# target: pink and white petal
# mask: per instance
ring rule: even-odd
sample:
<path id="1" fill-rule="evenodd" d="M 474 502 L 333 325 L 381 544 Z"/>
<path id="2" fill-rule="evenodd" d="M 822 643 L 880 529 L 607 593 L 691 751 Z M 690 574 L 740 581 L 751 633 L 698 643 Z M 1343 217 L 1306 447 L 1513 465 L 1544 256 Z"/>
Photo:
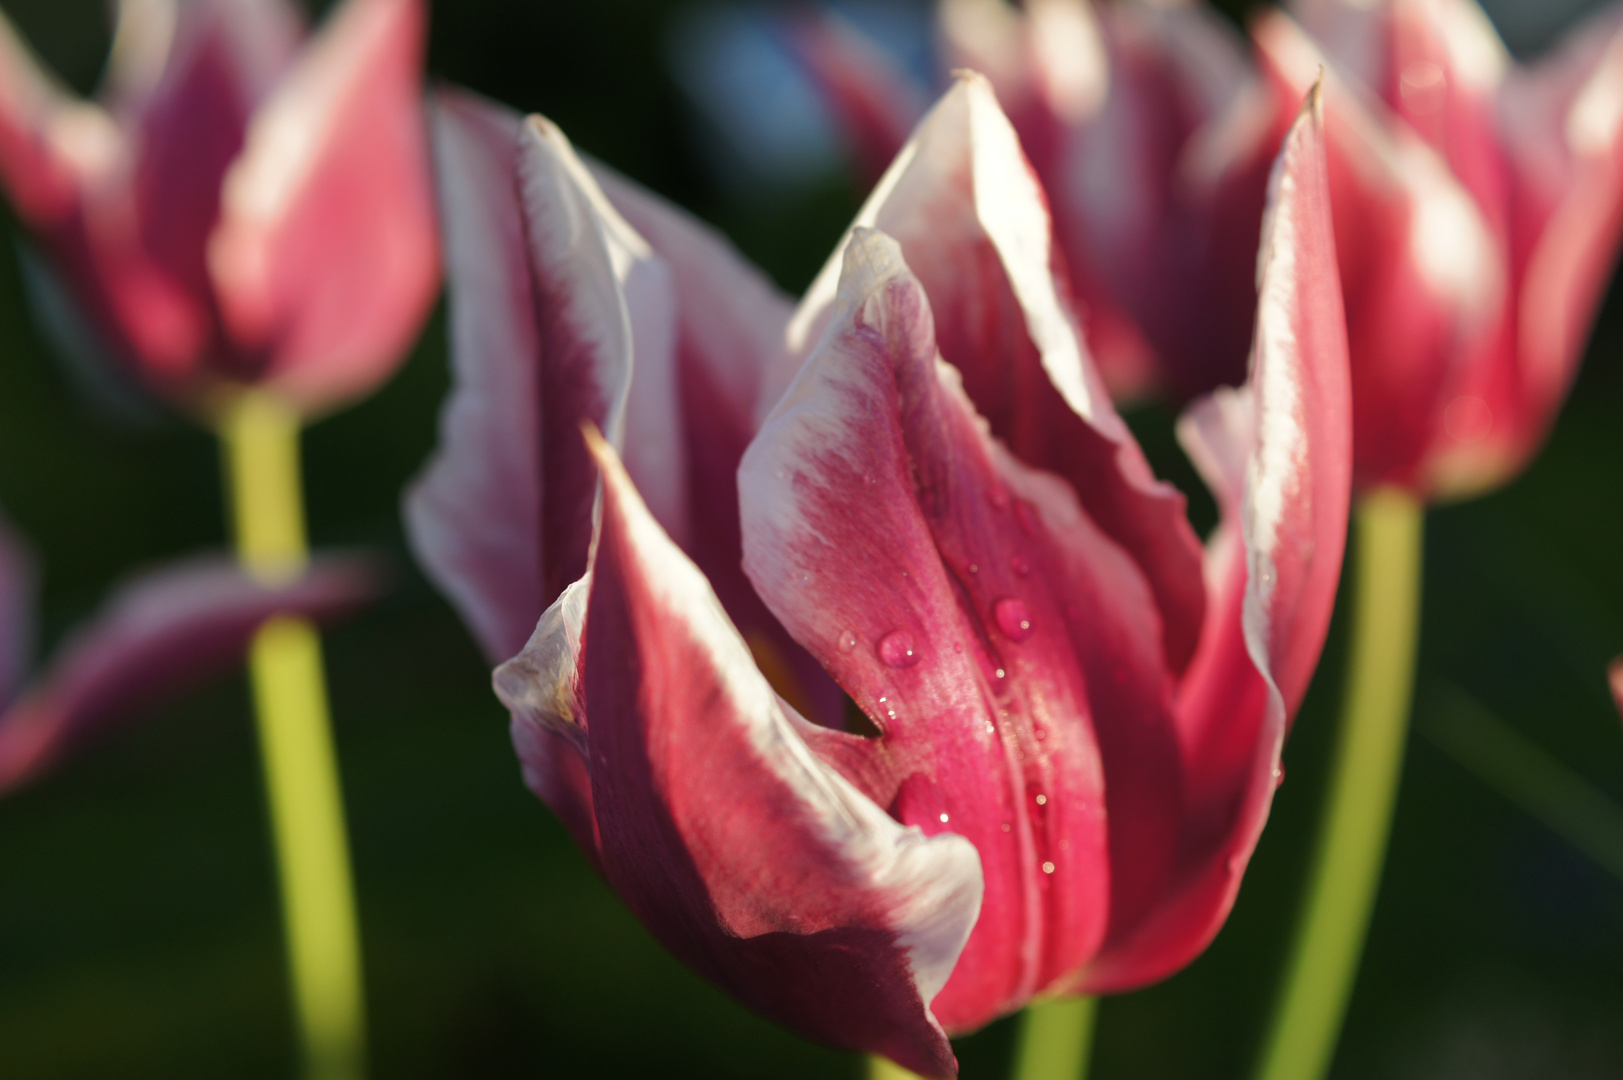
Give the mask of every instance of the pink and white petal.
<path id="1" fill-rule="evenodd" d="M 458 384 L 442 416 L 441 450 L 407 497 L 407 518 L 416 555 L 458 605 L 493 662 L 513 655 L 523 646 L 544 610 L 586 569 L 597 477 L 578 433 L 584 421 L 600 426 L 618 440 L 630 429 L 636 456 L 678 529 L 686 519 L 684 462 L 673 404 L 673 314 L 668 272 L 604 198 L 560 131 L 539 117 L 525 122 L 507 110 L 459 90 L 437 94 L 434 113 L 451 298 L 452 350 Z M 631 388 L 634 353 L 643 384 L 640 395 Z M 642 423 L 628 426 L 627 410 L 635 406 Z"/>
<path id="2" fill-rule="evenodd" d="M 892 238 L 861 227 L 851 237 L 829 328 L 744 459 L 740 472 L 746 570 L 772 611 L 844 687 L 880 730 L 864 764 L 850 746 L 830 760 L 903 822 L 967 836 L 980 851 L 986 882 L 985 914 L 934 1009 L 949 1030 L 972 1030 L 1065 978 L 1091 958 L 1117 900 L 1131 908 L 1170 868 L 1179 826 L 1178 756 L 1159 623 L 1148 584 L 1129 556 L 1092 522 L 1065 481 L 1024 466 L 990 439 L 952 368 L 937 361 L 928 301 Z M 1120 781 L 1121 801 L 1104 814 L 1106 784 Z"/>
<path id="3" fill-rule="evenodd" d="M 817 663 L 793 642 L 763 605 L 742 571 L 736 474 L 743 452 L 756 431 L 755 403 L 766 365 L 781 354 L 793 304 L 714 229 L 604 166 L 590 162 L 593 174 L 611 203 L 669 267 L 676 297 L 678 332 L 676 366 L 688 478 L 689 519 L 706 525 L 688 530 L 681 545 L 701 568 L 779 691 L 799 712 L 831 727 L 844 727 L 844 696 Z M 646 479 L 632 470 L 646 493 Z"/>
<path id="4" fill-rule="evenodd" d="M 516 175 L 521 121 L 516 114 L 464 91 L 440 90 L 430 103 L 446 266 L 454 388 L 442 409 L 438 451 L 403 500 L 410 542 L 417 560 L 457 607 L 492 663 L 514 655 L 525 643 L 551 599 L 584 565 L 591 524 L 576 506 L 573 538 L 543 545 L 544 477 L 549 476 L 543 442 L 541 351 Z M 572 553 L 574 566 L 548 566 L 559 561 L 558 545 Z M 554 484 L 562 482 L 556 463 L 549 472 Z M 589 480 L 572 486 L 590 490 Z"/>
<path id="5" fill-rule="evenodd" d="M 1280 749 L 1324 643 L 1341 568 L 1350 494 L 1352 454 L 1348 353 L 1337 270 L 1322 109 L 1315 91 L 1288 136 L 1273 178 L 1259 266 L 1259 311 L 1249 387 L 1253 422 L 1239 526 L 1241 538 L 1197 654 L 1180 690 L 1179 709 L 1188 797 L 1182 881 L 1133 932 L 1108 941 L 1081 988 L 1102 992 L 1144 985 L 1177 970 L 1205 948 L 1228 913 L 1277 786 Z M 1206 420 L 1211 443 L 1230 445 L 1212 454 L 1212 466 L 1231 459 L 1236 434 L 1222 423 L 1245 417 L 1244 409 L 1230 407 Z"/>
<path id="6" fill-rule="evenodd" d="M 1515 71 L 1504 86 L 1499 119 L 1513 182 L 1510 204 L 1512 254 L 1517 296 L 1513 326 L 1501 350 L 1461 385 L 1451 406 L 1457 422 L 1440 433 L 1431 475 L 1438 492 L 1455 497 L 1479 492 L 1519 472 L 1542 442 L 1572 382 L 1623 236 L 1623 33 L 1617 12 L 1609 11 L 1576 30 L 1560 50 L 1533 69 Z"/>
<path id="7" fill-rule="evenodd" d="M 0 178 L 19 216 L 34 228 L 58 227 L 77 210 L 81 188 L 89 178 L 104 173 L 120 154 L 124 140 L 108 115 L 98 106 L 78 100 L 43 67 L 4 14 L 0 12 Z"/>
<path id="8" fill-rule="evenodd" d="M 1086 350 L 1053 263 L 1054 253 L 1046 201 L 986 80 L 966 72 L 932 110 L 857 217 L 856 227 L 877 227 L 898 240 L 909 265 L 916 268 L 936 318 L 936 339 L 943 357 L 962 373 L 966 390 L 993 433 L 1027 463 L 1057 473 L 1073 484 L 1090 516 L 1138 561 L 1157 597 L 1169 661 L 1180 670 L 1194 650 L 1204 602 L 1199 545 L 1185 518 L 1182 494 L 1155 479 L 1129 430 L 1117 415 Z M 811 286 L 790 330 L 791 350 L 803 356 L 827 322 L 840 267 L 836 256 Z M 769 384 L 763 402 L 774 397 Z"/>
<path id="9" fill-rule="evenodd" d="M 785 44 L 818 89 L 848 143 L 866 184 L 880 177 L 905 142 L 912 127 L 925 108 L 921 89 L 872 42 L 835 12 L 814 4 L 785 18 L 780 31 Z"/>
<path id="10" fill-rule="evenodd" d="M 421 69 L 427 18 L 424 0 L 345 0 L 251 122 L 243 151 L 226 176 L 219 223 L 209 243 L 208 264 L 227 334 L 241 353 L 264 355 L 263 379 L 311 413 L 330 409 L 376 389 L 401 362 L 434 298 L 439 271 L 426 131 L 422 111 Z"/>
<path id="11" fill-rule="evenodd" d="M 362 556 L 326 556 L 314 560 L 302 575 L 283 584 L 267 585 L 253 578 L 226 556 L 205 556 L 183 560 L 133 579 L 113 593 L 99 614 L 73 632 L 53 658 L 46 672 L 0 718 L 0 793 L 29 783 L 88 741 L 151 710 L 194 685 L 226 671 L 242 658 L 259 626 L 283 613 L 327 623 L 347 615 L 380 595 L 384 583 L 376 560 Z"/>
<path id="12" fill-rule="evenodd" d="M 1468 193 L 1450 174 L 1444 161 L 1403 125 L 1382 121 L 1384 107 L 1330 75 L 1325 82 L 1327 156 L 1349 343 L 1352 354 L 1357 482 L 1362 486 L 1387 483 L 1421 487 L 1427 455 L 1452 388 L 1472 356 L 1493 346 L 1495 336 L 1503 332 L 1508 278 L 1505 249 Z M 1282 113 L 1296 104 L 1315 82 L 1324 63 L 1322 55 L 1288 17 L 1277 13 L 1261 18 L 1254 28 L 1258 59 Z"/>
<path id="13" fill-rule="evenodd" d="M 899 824 L 812 753 L 791 710 L 774 694 L 701 574 L 657 525 L 606 443 L 594 444 L 604 475 L 603 513 L 590 584 L 583 654 L 572 672 L 560 670 L 565 648 L 524 668 L 504 667 L 497 678 L 510 697 L 523 681 L 572 680 L 584 711 L 573 718 L 584 730 L 600 864 L 609 882 L 662 942 L 695 969 L 768 1016 L 818 1040 L 888 1056 L 914 1071 L 937 1077 L 957 1072 L 950 1046 L 928 1006 L 950 973 L 980 908 L 980 874 L 974 847 L 957 836 L 932 837 Z M 536 685 L 537 700 L 559 700 L 560 692 Z"/>

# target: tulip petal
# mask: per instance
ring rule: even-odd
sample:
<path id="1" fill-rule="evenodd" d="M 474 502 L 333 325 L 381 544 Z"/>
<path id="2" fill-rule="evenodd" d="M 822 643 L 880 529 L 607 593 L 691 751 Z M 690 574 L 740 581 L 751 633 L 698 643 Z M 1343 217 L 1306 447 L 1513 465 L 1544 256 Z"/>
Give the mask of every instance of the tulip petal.
<path id="1" fill-rule="evenodd" d="M 118 151 L 119 135 L 103 109 L 77 100 L 43 68 L 5 15 L 0 12 L 0 177 L 20 217 L 39 228 L 60 224 L 77 206 L 83 174 L 102 168 Z"/>
<path id="2" fill-rule="evenodd" d="M 403 358 L 432 300 L 439 269 L 419 79 L 427 16 L 423 0 L 345 0 L 250 124 L 243 152 L 226 177 L 219 223 L 209 245 L 209 266 L 227 331 L 246 353 L 263 355 L 266 381 L 308 411 L 329 409 L 376 388 Z"/>
<path id="3" fill-rule="evenodd" d="M 1516 473 L 1537 450 L 1573 380 L 1623 236 L 1623 27 L 1616 9 L 1608 9 L 1574 30 L 1560 48 L 1533 68 L 1514 71 L 1503 86 L 1498 117 L 1511 179 L 1509 226 L 1516 300 L 1509 340 L 1456 387 L 1449 424 L 1439 434 L 1430 476 L 1440 492 L 1453 496 L 1473 494 Z"/>
<path id="4" fill-rule="evenodd" d="M 1450 174 L 1445 162 L 1405 126 L 1382 121 L 1381 105 L 1334 78 L 1326 77 L 1327 150 L 1341 279 L 1345 284 L 1349 346 L 1356 358 L 1353 385 L 1359 486 L 1389 483 L 1419 487 L 1425 459 L 1455 381 L 1476 350 L 1489 344 L 1499 324 L 1508 269 L 1500 246 L 1469 193 Z M 1262 17 L 1253 29 L 1259 60 L 1281 110 L 1293 112 L 1325 63 L 1317 48 L 1287 16 L 1277 13 Z"/>
<path id="5" fill-rule="evenodd" d="M 160 268 L 193 296 L 208 297 L 212 292 L 206 257 L 208 241 L 219 214 L 222 182 L 229 167 L 241 150 L 251 114 L 291 62 L 299 40 L 300 19 L 279 0 L 190 0 L 184 3 L 124 0 L 109 73 L 115 114 L 134 137 L 133 214 L 144 250 Z"/>
<path id="6" fill-rule="evenodd" d="M 937 360 L 930 305 L 895 240 L 860 227 L 852 234 L 827 330 L 749 451 L 740 470 L 746 570 L 771 609 L 871 718 L 881 735 L 829 758 L 902 822 L 967 836 L 980 852 L 986 880 L 985 914 L 934 1009 L 949 1030 L 971 1030 L 1069 978 L 1093 957 L 1112 910 L 1140 908 L 1172 870 L 1181 826 L 1181 777 L 1168 671 L 1150 586 L 1134 561 L 1094 521 L 1063 479 L 1025 467 L 991 438 L 952 368 Z"/>
<path id="7" fill-rule="evenodd" d="M 378 596 L 383 586 L 375 560 L 358 556 L 317 558 L 301 576 L 284 584 L 266 585 L 253 578 L 226 556 L 186 559 L 134 579 L 114 593 L 100 613 L 70 636 L 41 678 L 0 717 L 0 792 L 10 791 L 37 778 L 86 741 L 239 662 L 261 623 L 279 614 L 293 614 L 325 622 L 340 618 Z"/>
<path id="8" fill-rule="evenodd" d="M 1351 447 L 1348 362 L 1319 92 L 1315 90 L 1290 132 L 1273 176 L 1259 268 L 1259 310 L 1248 390 L 1250 406 L 1234 401 L 1209 407 L 1199 423 L 1205 429 L 1206 463 L 1220 473 L 1233 467 L 1237 445 L 1249 443 L 1243 499 L 1231 561 L 1196 657 L 1180 688 L 1179 715 L 1188 788 L 1182 881 L 1151 914 L 1120 936 L 1113 933 L 1081 987 L 1094 992 L 1124 990 L 1156 980 L 1182 967 L 1205 947 L 1227 916 L 1277 786 L 1282 740 L 1323 647 L 1341 567 L 1350 493 Z M 1232 430 L 1247 421 L 1249 433 Z"/>
<path id="9" fill-rule="evenodd" d="M 609 205 L 559 130 L 538 117 L 527 122 L 468 93 L 443 92 L 434 112 L 451 294 L 452 350 L 458 387 L 443 411 L 440 451 L 406 499 L 414 552 L 459 607 L 493 662 L 521 649 L 543 611 L 586 567 L 597 478 L 579 436 L 579 424 L 588 421 L 633 444 L 629 456 L 661 500 L 668 524 L 680 530 L 686 513 L 685 462 L 673 397 L 674 304 L 668 270 Z M 635 351 L 638 381 L 631 378 Z"/>
<path id="10" fill-rule="evenodd" d="M 1046 201 L 986 80 L 966 73 L 927 116 L 852 226 L 879 228 L 899 241 L 909 266 L 916 267 L 936 317 L 936 338 L 944 359 L 958 368 L 974 406 L 1021 460 L 1059 474 L 1073 485 L 1092 519 L 1135 558 L 1152 586 L 1162 618 L 1166 652 L 1175 670 L 1187 663 L 1199 634 L 1204 603 L 1199 544 L 1185 519 L 1183 495 L 1156 480 L 1129 430 L 1115 412 L 1083 344 L 1051 262 L 1053 255 Z M 826 323 L 841 268 L 836 256 L 812 285 L 791 328 L 791 345 L 805 353 Z M 787 365 L 770 379 L 762 402 L 770 404 L 787 381 Z"/>
<path id="11" fill-rule="evenodd" d="M 797 710 L 827 727 L 844 727 L 844 697 L 818 664 L 793 642 L 767 611 L 742 571 L 736 474 L 741 457 L 756 430 L 755 404 L 767 365 L 781 354 L 793 305 L 719 233 L 605 166 L 592 164 L 593 174 L 611 203 L 669 267 L 677 303 L 678 334 L 676 369 L 688 466 L 689 520 L 705 524 L 680 537 L 684 551 L 695 560 L 778 689 Z M 648 492 L 648 480 L 632 468 L 642 491 Z"/>
<path id="12" fill-rule="evenodd" d="M 576 609 L 545 620 L 525 654 L 497 671 L 497 689 L 514 710 L 515 727 L 566 731 L 549 747 L 575 756 L 589 770 L 599 863 L 609 882 L 662 942 L 690 965 L 753 1007 L 816 1039 L 885 1055 L 926 1076 L 956 1073 L 950 1046 L 927 1006 L 949 974 L 980 907 L 980 880 L 974 847 L 957 836 L 932 837 L 897 823 L 811 753 L 801 733 L 809 728 L 772 691 L 701 574 L 660 529 L 606 443 L 594 443 L 604 477 L 603 507 L 591 578 L 558 602 Z M 590 588 L 583 643 L 579 628 L 579 589 Z"/>

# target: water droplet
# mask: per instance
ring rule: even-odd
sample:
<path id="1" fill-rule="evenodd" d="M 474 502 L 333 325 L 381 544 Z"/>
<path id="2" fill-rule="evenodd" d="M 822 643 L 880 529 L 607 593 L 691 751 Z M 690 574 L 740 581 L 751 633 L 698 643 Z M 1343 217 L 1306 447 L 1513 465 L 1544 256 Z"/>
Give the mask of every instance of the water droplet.
<path id="1" fill-rule="evenodd" d="M 1033 631 L 1029 610 L 1023 601 L 1016 598 L 1004 598 L 995 602 L 993 609 L 994 618 L 999 628 L 1007 637 L 1016 642 L 1022 642 L 1032 637 Z"/>
<path id="2" fill-rule="evenodd" d="M 1015 574 L 1022 577 L 1027 576 L 1031 570 L 1031 564 L 1025 557 L 1017 555 L 1011 558 L 1011 567 Z"/>
<path id="3" fill-rule="evenodd" d="M 1041 727 L 1036 727 L 1033 732 L 1035 739 L 1040 742 L 1045 741 L 1047 734 L 1046 729 Z"/>
<path id="4" fill-rule="evenodd" d="M 1001 830 L 1006 833 L 1011 832 L 1011 826 L 1009 822 L 1004 822 L 1001 826 Z"/>
<path id="5" fill-rule="evenodd" d="M 949 820 L 949 814 L 944 812 L 939 815 L 939 819 L 941 823 L 946 824 Z"/>
<path id="6" fill-rule="evenodd" d="M 963 651 L 963 644 L 960 642 L 954 642 L 953 647 L 955 653 L 961 654 Z"/>
<path id="7" fill-rule="evenodd" d="M 1040 793 L 1035 796 L 1034 800 L 1038 806 L 1045 806 L 1048 802 L 1046 795 Z"/>
<path id="8" fill-rule="evenodd" d="M 968 574 L 975 575 L 979 573 L 979 566 L 975 562 L 968 565 Z"/>
<path id="9" fill-rule="evenodd" d="M 994 723 L 988 720 L 985 725 L 985 730 L 988 735 L 995 735 L 996 731 L 996 727 Z"/>
<path id="10" fill-rule="evenodd" d="M 1006 671 L 1002 668 L 997 668 L 995 671 L 995 677 L 1000 680 L 1006 677 Z"/>
<path id="11" fill-rule="evenodd" d="M 848 630 L 841 633 L 838 640 L 838 648 L 843 653 L 849 653 L 855 650 L 858 643 L 857 636 L 851 631 Z"/>
<path id="12" fill-rule="evenodd" d="M 998 488 L 989 492 L 987 497 L 992 506 L 999 510 L 1006 509 L 1009 504 L 1009 497 L 1002 489 Z"/>
<path id="13" fill-rule="evenodd" d="M 893 668 L 906 668 L 915 665 L 921 658 L 915 647 L 914 639 L 908 632 L 899 630 L 885 635 L 877 644 L 877 653 L 882 661 Z"/>
<path id="14" fill-rule="evenodd" d="M 1042 869 L 1045 874 L 1050 874 L 1054 873 L 1055 865 L 1052 861 L 1045 861 L 1042 865 Z"/>

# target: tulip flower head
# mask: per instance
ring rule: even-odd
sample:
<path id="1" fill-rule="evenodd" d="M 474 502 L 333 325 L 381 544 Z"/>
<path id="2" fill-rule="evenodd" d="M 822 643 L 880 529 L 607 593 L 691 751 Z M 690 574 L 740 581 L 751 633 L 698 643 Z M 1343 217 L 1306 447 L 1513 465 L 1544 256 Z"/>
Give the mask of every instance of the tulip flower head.
<path id="1" fill-rule="evenodd" d="M 454 93 L 435 106 L 457 388 L 443 415 L 441 449 L 407 501 L 414 547 L 491 656 L 528 785 L 557 812 L 610 883 L 667 948 L 751 1006 L 814 1039 L 883 1054 L 926 1076 L 956 1072 L 947 1034 L 972 1030 L 1045 994 L 1121 991 L 1170 975 L 1204 949 L 1228 912 L 1277 782 L 1281 742 L 1320 653 L 1340 569 L 1351 477 L 1346 354 L 1316 103 L 1293 126 L 1274 177 L 1249 382 L 1195 406 L 1181 431 L 1224 506 L 1224 525 L 1203 554 L 1176 490 L 1156 480 L 1095 371 L 1056 260 L 1046 199 L 988 82 L 966 72 L 925 117 L 797 308 L 709 230 L 611 171 L 583 163 L 554 125 Z"/>
<path id="2" fill-rule="evenodd" d="M 42 70 L 6 22 L 0 19 L 0 182 L 43 249 L 54 287 L 76 310 L 75 333 L 164 397 L 205 414 L 233 385 L 264 384 L 306 414 L 326 411 L 371 391 L 394 371 L 422 321 L 436 289 L 438 268 L 420 72 L 426 17 L 422 0 L 345 0 L 309 44 L 301 45 L 301 17 L 287 0 L 124 0 L 101 100 L 77 101 Z"/>
<path id="3" fill-rule="evenodd" d="M 1549 56 L 1530 66 L 1516 65 L 1473 0 L 1303 0 L 1255 21 L 1255 67 L 1210 13 L 1182 5 L 1035 0 L 1018 11 L 1001 0 L 943 0 L 937 11 L 945 63 L 976 66 L 990 73 L 1047 188 L 1093 346 L 1113 384 L 1190 395 L 1236 379 L 1249 331 L 1252 247 L 1275 150 L 1308 87 L 1327 69 L 1330 176 L 1353 371 L 1357 483 L 1399 485 L 1423 497 L 1458 497 L 1482 491 L 1515 475 L 1535 453 L 1571 383 L 1623 231 L 1623 26 L 1615 7 L 1577 27 Z M 799 23 L 797 50 L 869 157 L 897 131 L 878 102 L 898 100 L 895 71 L 825 15 Z"/>

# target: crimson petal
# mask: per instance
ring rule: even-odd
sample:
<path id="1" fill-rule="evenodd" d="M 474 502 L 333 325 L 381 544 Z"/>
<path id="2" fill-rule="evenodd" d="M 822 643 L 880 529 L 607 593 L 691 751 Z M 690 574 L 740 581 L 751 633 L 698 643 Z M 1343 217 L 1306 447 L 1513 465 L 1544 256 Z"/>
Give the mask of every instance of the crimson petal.
<path id="1" fill-rule="evenodd" d="M 773 693 L 700 572 L 658 527 L 608 445 L 594 441 L 605 485 L 592 574 L 565 593 L 523 654 L 497 671 L 497 690 L 513 710 L 515 733 L 548 729 L 553 739 L 516 741 L 529 771 L 556 776 L 558 764 L 533 760 L 535 751 L 569 755 L 590 780 L 591 846 L 608 881 L 664 944 L 693 967 L 760 1011 L 816 1039 L 885 1055 L 926 1076 L 952 1076 L 957 1064 L 928 1004 L 946 979 L 980 908 L 980 883 L 975 850 L 959 837 L 929 837 L 895 822 L 810 751 L 803 735 L 814 730 Z"/>
<path id="2" fill-rule="evenodd" d="M 1315 89 L 1286 139 L 1271 185 L 1259 270 L 1259 317 L 1245 399 L 1228 396 L 1202 408 L 1185 431 L 1200 434 L 1195 459 L 1211 470 L 1218 494 L 1237 490 L 1234 466 L 1244 459 L 1243 503 L 1223 498 L 1229 517 L 1225 528 L 1242 542 L 1219 543 L 1214 552 L 1227 564 L 1213 568 L 1218 591 L 1199 650 L 1181 686 L 1178 707 L 1188 792 L 1181 881 L 1150 916 L 1124 936 L 1110 938 L 1082 986 L 1100 993 L 1137 987 L 1176 971 L 1206 946 L 1226 916 L 1261 830 L 1277 783 L 1283 738 L 1322 649 L 1340 572 L 1348 511 L 1352 455 L 1348 364 L 1319 91 Z"/>

